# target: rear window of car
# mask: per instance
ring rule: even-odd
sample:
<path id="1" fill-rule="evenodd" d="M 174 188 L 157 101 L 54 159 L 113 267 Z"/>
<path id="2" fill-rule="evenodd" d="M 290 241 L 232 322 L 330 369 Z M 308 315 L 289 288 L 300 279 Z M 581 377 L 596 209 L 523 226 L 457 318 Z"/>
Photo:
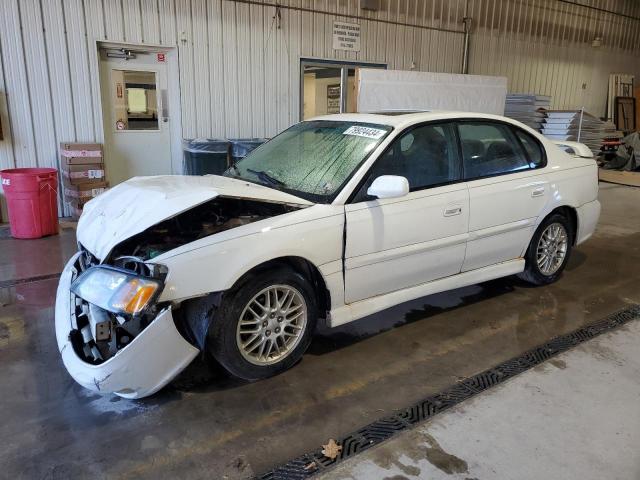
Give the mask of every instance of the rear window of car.
<path id="1" fill-rule="evenodd" d="M 544 155 L 542 147 L 538 141 L 529 134 L 515 127 L 515 133 L 522 144 L 528 156 L 531 168 L 536 168 L 544 165 Z"/>
<path id="2" fill-rule="evenodd" d="M 525 132 L 506 124 L 495 122 L 479 122 L 463 122 L 458 124 L 458 130 L 462 151 L 465 179 L 468 180 L 512 173 L 540 167 L 544 165 L 544 154 L 540 145 L 534 138 Z"/>

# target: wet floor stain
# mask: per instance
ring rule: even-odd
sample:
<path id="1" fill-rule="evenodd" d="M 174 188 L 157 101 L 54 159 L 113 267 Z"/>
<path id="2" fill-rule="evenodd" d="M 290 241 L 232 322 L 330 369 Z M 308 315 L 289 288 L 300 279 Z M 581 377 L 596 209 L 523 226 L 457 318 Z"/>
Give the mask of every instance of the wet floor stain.
<path id="1" fill-rule="evenodd" d="M 8 340 L 10 337 L 9 329 L 5 323 L 4 322 L 0 322 L 0 342 L 1 344 L 3 340 Z"/>
<path id="2" fill-rule="evenodd" d="M 548 362 L 559 369 L 566 369 L 567 367 L 567 365 L 565 361 L 560 359 L 553 359 Z"/>
<path id="3" fill-rule="evenodd" d="M 25 335 L 24 326 L 24 322 L 21 318 L 9 316 L 0 316 L 0 348 L 3 348 L 24 339 Z"/>
<path id="4" fill-rule="evenodd" d="M 447 452 L 442 448 L 434 437 L 425 433 L 423 435 L 427 442 L 428 446 L 426 452 L 426 458 L 430 463 L 440 470 L 450 475 L 453 474 L 459 474 L 468 473 L 468 467 L 467 462 Z"/>
<path id="5" fill-rule="evenodd" d="M 389 450 L 387 449 L 388 445 L 376 451 L 376 454 L 373 460 L 379 466 L 385 470 L 399 469 L 404 475 L 399 474 L 394 476 L 386 477 L 386 480 L 406 480 L 407 476 L 415 478 L 419 476 L 422 471 L 416 466 L 407 463 L 416 463 L 425 458 L 425 454 L 424 445 L 415 444 L 409 446 L 401 452 Z"/>
<path id="6" fill-rule="evenodd" d="M 374 451 L 374 456 L 373 460 L 378 466 L 387 471 L 399 470 L 403 473 L 385 477 L 384 480 L 403 480 L 411 478 L 419 478 L 422 470 L 417 466 L 426 459 L 431 464 L 439 470 L 449 475 L 468 473 L 468 466 L 466 461 L 450 453 L 446 452 L 434 437 L 427 433 L 420 433 L 420 437 L 416 440 L 404 445 L 400 449 L 387 445 Z"/>

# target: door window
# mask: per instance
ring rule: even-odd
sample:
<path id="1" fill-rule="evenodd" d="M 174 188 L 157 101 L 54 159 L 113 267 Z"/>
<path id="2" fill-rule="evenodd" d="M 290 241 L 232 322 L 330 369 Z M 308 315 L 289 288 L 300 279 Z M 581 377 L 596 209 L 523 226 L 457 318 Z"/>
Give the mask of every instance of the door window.
<path id="1" fill-rule="evenodd" d="M 531 135 L 519 129 L 514 129 L 516 135 L 522 144 L 528 156 L 531 169 L 532 168 L 537 168 L 545 165 L 545 156 L 542 147 L 538 141 L 534 139 Z"/>
<path id="2" fill-rule="evenodd" d="M 112 83 L 112 94 L 113 110 L 115 114 L 114 131 L 141 130 L 158 130 L 158 100 L 156 94 L 156 73 L 149 71 L 133 71 L 114 69 L 111 71 Z"/>
<path id="3" fill-rule="evenodd" d="M 398 137 L 375 163 L 369 173 L 368 179 L 358 193 L 356 201 L 367 200 L 366 190 L 376 178 L 382 175 L 394 175 L 406 177 L 409 183 L 410 191 L 414 191 L 454 182 L 461 179 L 461 168 L 452 124 L 427 124 L 412 129 Z"/>
<path id="4" fill-rule="evenodd" d="M 302 90 L 301 101 L 301 119 L 305 120 L 319 115 L 353 112 L 357 111 L 356 98 L 356 71 L 358 67 L 373 68 L 386 68 L 385 64 L 364 64 L 348 62 L 313 60 L 301 59 L 301 86 Z"/>
<path id="5" fill-rule="evenodd" d="M 462 148 L 465 176 L 466 180 L 525 170 L 531 168 L 527 158 L 518 141 L 508 126 L 499 123 L 465 122 L 458 125 L 458 130 Z"/>

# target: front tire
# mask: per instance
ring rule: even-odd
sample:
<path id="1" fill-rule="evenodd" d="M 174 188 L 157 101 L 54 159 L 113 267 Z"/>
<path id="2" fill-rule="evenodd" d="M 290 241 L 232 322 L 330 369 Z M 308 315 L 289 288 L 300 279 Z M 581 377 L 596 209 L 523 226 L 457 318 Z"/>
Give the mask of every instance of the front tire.
<path id="1" fill-rule="evenodd" d="M 303 276 L 287 268 L 261 273 L 225 296 L 208 332 L 208 346 L 215 359 L 232 375 L 250 381 L 267 378 L 279 374 L 294 365 L 302 356 L 309 346 L 317 321 L 317 306 L 316 297 L 310 284 Z"/>
<path id="2" fill-rule="evenodd" d="M 559 278 L 569 259 L 572 247 L 574 234 L 570 223 L 564 215 L 556 213 L 546 218 L 540 225 L 533 236 L 525 257 L 526 263 L 525 270 L 519 275 L 522 279 L 534 285 L 545 285 L 553 283 Z"/>

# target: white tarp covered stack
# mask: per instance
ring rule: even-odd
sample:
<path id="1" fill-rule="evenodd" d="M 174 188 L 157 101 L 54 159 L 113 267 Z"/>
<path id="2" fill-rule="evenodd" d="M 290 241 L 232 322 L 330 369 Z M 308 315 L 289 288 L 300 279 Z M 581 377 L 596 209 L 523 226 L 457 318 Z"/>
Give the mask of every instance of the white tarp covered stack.
<path id="1" fill-rule="evenodd" d="M 547 137 L 554 140 L 563 140 L 576 141 L 586 144 L 597 156 L 604 138 L 621 137 L 620 133 L 616 131 L 615 125 L 610 122 L 605 122 L 600 120 L 589 113 L 578 110 L 555 110 L 553 111 L 548 111 L 541 133 Z"/>
<path id="2" fill-rule="evenodd" d="M 551 97 L 542 95 L 530 94 L 508 94 L 506 97 L 505 116 L 512 118 L 521 122 L 537 131 L 540 131 L 550 105 Z"/>
<path id="3" fill-rule="evenodd" d="M 375 69 L 359 69 L 357 112 L 373 112 L 393 110 L 441 110 L 460 111 L 503 115 L 507 90 L 507 77 L 502 77 L 410 71 Z"/>

